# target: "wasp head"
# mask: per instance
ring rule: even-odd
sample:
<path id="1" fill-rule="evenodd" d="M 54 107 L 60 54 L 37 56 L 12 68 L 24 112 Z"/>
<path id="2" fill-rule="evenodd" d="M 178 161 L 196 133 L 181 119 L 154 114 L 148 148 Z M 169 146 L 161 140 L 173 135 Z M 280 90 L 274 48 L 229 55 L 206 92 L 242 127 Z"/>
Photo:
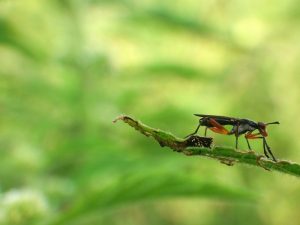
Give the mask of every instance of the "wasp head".
<path id="1" fill-rule="evenodd" d="M 266 132 L 266 127 L 271 124 L 280 124 L 277 120 L 276 122 L 272 122 L 268 123 L 259 122 L 257 123 L 258 127 L 258 129 L 260 133 L 263 137 L 267 137 L 268 135 L 267 130 Z"/>

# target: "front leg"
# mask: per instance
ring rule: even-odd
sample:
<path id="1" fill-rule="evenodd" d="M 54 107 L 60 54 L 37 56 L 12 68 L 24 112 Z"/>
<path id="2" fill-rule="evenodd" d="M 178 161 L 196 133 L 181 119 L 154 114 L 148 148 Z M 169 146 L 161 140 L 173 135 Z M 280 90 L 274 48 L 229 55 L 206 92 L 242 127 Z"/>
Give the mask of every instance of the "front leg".
<path id="1" fill-rule="evenodd" d="M 263 147 L 264 153 L 267 158 L 271 158 L 270 157 L 267 152 L 266 149 L 266 142 L 264 137 L 262 137 L 260 133 L 252 134 L 252 131 L 249 132 L 245 134 L 245 138 L 246 138 L 249 149 L 251 150 L 251 149 L 248 139 L 263 139 Z"/>
<path id="2" fill-rule="evenodd" d="M 271 150 L 271 149 L 267 143 L 265 137 L 262 137 L 263 139 L 264 144 L 268 151 L 272 157 L 273 161 L 277 162 L 277 160 L 274 156 Z"/>

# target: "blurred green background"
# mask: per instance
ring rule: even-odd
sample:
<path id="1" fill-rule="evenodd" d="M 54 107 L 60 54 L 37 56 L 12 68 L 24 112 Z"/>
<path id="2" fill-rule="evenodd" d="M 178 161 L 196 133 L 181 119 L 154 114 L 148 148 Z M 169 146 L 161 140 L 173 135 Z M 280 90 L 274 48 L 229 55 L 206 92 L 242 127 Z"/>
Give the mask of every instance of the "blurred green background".
<path id="1" fill-rule="evenodd" d="M 182 138 L 195 130 L 198 120 L 192 113 L 215 114 L 249 118 L 258 121 L 269 122 L 279 120 L 281 125 L 269 127 L 269 143 L 276 157 L 300 162 L 299 116 L 300 84 L 300 6 L 297 0 L 278 1 L 247 0 L 243 1 L 205 0 L 51 0 L 0 0 L 0 91 L 0 133 L 0 224 L 20 224 L 78 225 L 91 224 L 134 225 L 263 224 L 267 225 L 288 224 L 299 224 L 300 196 L 300 184 L 297 178 L 257 168 L 238 165 L 230 167 L 209 159 L 197 157 L 185 157 L 160 146 L 122 123 L 113 124 L 112 120 L 120 114 L 129 114 L 151 126 L 166 130 Z M 234 146 L 234 138 L 210 133 L 214 138 L 217 145 Z M 252 141 L 252 147 L 262 154 L 262 144 L 258 141 Z M 241 149 L 246 149 L 246 144 L 242 137 L 240 144 Z"/>

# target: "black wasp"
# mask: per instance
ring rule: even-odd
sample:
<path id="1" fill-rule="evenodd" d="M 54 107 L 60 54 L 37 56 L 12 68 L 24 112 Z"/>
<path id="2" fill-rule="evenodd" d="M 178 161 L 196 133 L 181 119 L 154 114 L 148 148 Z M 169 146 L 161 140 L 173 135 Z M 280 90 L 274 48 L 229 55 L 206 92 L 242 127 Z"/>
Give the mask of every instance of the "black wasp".
<path id="1" fill-rule="evenodd" d="M 266 138 L 268 134 L 266 130 L 266 127 L 271 124 L 279 124 L 278 121 L 269 123 L 257 122 L 247 119 L 243 119 L 224 116 L 211 115 L 199 114 L 193 114 L 196 116 L 200 117 L 199 124 L 194 132 L 188 136 L 196 134 L 201 126 L 205 126 L 205 137 L 207 133 L 207 128 L 214 132 L 226 135 L 235 135 L 236 139 L 236 148 L 238 148 L 238 139 L 240 135 L 245 134 L 244 136 L 247 142 L 249 148 L 251 151 L 251 147 L 249 143 L 248 139 L 263 139 L 263 145 L 264 153 L 267 158 L 270 158 L 268 154 L 269 153 L 274 161 L 277 161 L 272 152 L 268 144 L 267 143 Z M 224 125 L 230 125 L 233 127 L 230 131 L 225 128 Z M 259 131 L 256 133 L 252 133 L 256 130 Z"/>

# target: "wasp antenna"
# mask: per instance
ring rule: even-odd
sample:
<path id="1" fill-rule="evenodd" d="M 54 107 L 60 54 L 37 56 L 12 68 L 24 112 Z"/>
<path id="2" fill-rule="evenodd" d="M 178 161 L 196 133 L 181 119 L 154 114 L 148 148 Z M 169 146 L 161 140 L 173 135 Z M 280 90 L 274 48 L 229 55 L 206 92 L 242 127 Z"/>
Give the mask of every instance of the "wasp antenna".
<path id="1" fill-rule="evenodd" d="M 193 115 L 200 117 L 204 117 L 200 114 L 195 114 Z"/>
<path id="2" fill-rule="evenodd" d="M 279 121 L 275 121 L 275 122 L 266 123 L 266 125 L 273 124 L 280 124 Z"/>

